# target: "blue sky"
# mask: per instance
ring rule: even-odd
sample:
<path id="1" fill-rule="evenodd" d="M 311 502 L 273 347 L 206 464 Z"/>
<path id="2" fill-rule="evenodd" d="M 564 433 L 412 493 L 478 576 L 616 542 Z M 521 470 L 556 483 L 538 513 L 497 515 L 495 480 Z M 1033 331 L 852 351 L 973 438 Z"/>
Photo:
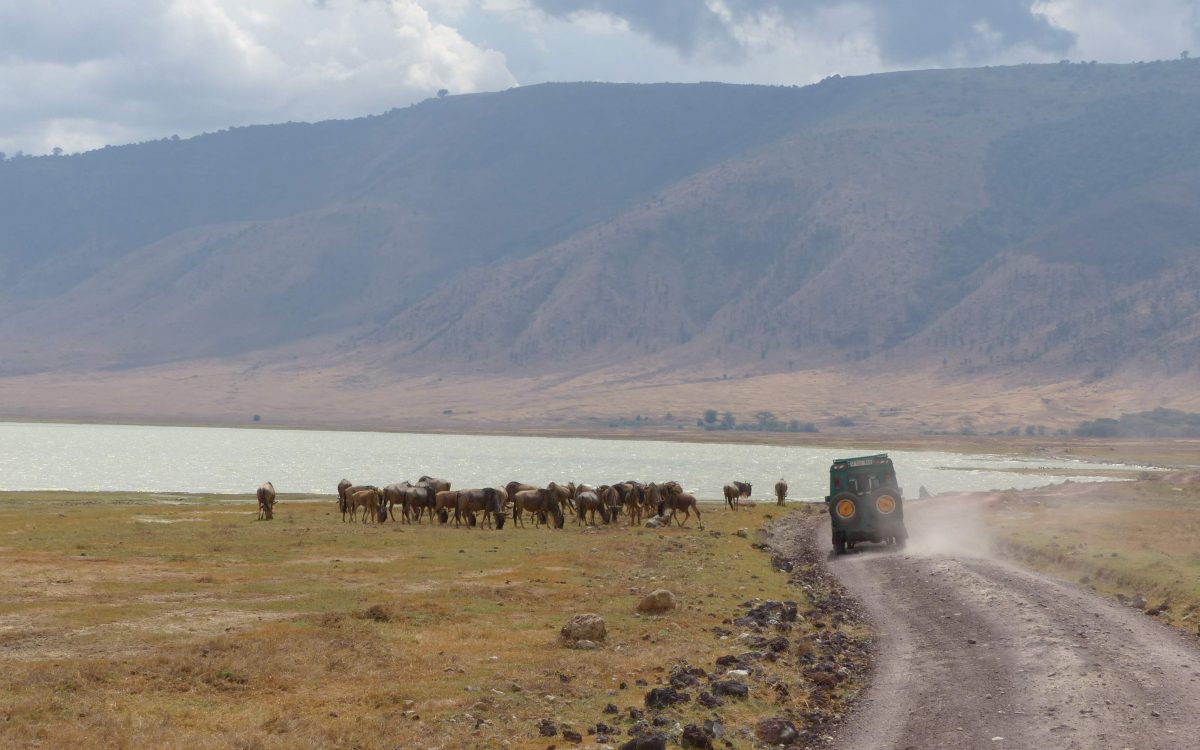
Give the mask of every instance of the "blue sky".
<path id="1" fill-rule="evenodd" d="M 0 0 L 0 152 L 48 153 L 56 145 L 70 152 L 173 135 L 187 136 L 235 125 L 362 116 L 413 103 L 445 88 L 455 93 L 497 90 L 548 81 L 595 80 L 629 82 L 714 80 L 745 83 L 808 84 L 831 74 L 852 75 L 902 69 L 1084 60 L 1112 62 L 1176 58 L 1184 50 L 1200 52 L 1200 3 L 1195 0 L 647 0 L 105 0 Z"/>

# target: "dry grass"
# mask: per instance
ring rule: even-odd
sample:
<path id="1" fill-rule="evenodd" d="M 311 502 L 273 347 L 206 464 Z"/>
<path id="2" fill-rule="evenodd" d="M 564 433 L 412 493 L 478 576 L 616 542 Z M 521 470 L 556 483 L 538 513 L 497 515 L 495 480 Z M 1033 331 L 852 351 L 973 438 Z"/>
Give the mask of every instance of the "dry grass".
<path id="1" fill-rule="evenodd" d="M 712 670 L 715 656 L 745 650 L 714 635 L 711 628 L 740 613 L 738 604 L 753 597 L 807 601 L 749 540 L 730 533 L 740 527 L 756 528 L 773 509 L 705 513 L 706 527 L 661 532 L 630 528 L 494 531 L 342 524 L 331 503 L 281 503 L 273 522 L 257 522 L 251 498 L 242 507 L 199 496 L 177 505 L 159 505 L 142 495 L 0 494 L 0 652 L 7 668 L 0 675 L 0 746 L 218 748 L 388 748 L 545 747 L 558 741 L 537 736 L 536 722 L 547 717 L 582 734 L 599 720 L 627 728 L 629 721 L 602 713 L 606 703 L 640 707 L 646 686 L 662 683 L 671 665 L 684 661 Z M 765 713 L 805 709 L 809 696 L 792 655 L 772 667 L 791 689 L 786 699 L 755 690 L 748 701 L 722 709 L 723 720 L 735 732 Z M 591 611 L 605 617 L 610 636 L 598 651 L 567 650 L 558 643 L 558 630 L 571 614 Z M 656 619 L 633 611 L 640 595 L 663 585 L 681 596 L 682 609 Z M 711 716 L 693 701 L 672 714 L 684 722 Z"/>
<path id="2" fill-rule="evenodd" d="M 1152 607 L 1166 602 L 1170 608 L 1159 617 L 1192 633 L 1200 633 L 1200 503 L 1200 484 L 1159 479 L 1125 483 L 1060 485 L 1046 490 L 1009 494 L 989 508 L 989 519 L 999 535 L 1002 550 L 1032 566 L 1081 583 L 1107 595 L 1132 597 L 1140 592 Z"/>

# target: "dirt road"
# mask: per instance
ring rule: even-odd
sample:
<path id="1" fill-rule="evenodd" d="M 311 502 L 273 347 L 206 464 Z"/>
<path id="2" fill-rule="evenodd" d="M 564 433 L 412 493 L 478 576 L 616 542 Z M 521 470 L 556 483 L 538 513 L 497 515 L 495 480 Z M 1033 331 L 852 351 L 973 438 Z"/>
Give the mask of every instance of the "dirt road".
<path id="1" fill-rule="evenodd" d="M 981 528 L 961 520 L 972 517 L 960 509 L 979 499 L 953 498 L 911 504 L 906 511 L 911 538 L 908 550 L 896 552 L 865 544 L 853 554 L 830 560 L 829 567 L 850 592 L 862 601 L 877 633 L 875 678 L 855 713 L 849 717 L 831 746 L 841 748 L 969 748 L 1186 749 L 1200 748 L 1200 646 L 1195 639 L 1172 630 L 1140 612 L 988 556 Z M 828 521 L 818 525 L 819 544 L 828 547 Z"/>

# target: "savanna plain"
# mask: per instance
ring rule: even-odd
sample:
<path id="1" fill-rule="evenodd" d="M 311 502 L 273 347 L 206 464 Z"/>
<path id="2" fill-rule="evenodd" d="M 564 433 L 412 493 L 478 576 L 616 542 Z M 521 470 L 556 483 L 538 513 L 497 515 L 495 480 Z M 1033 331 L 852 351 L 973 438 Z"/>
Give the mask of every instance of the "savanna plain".
<path id="1" fill-rule="evenodd" d="M 717 722 L 726 747 L 756 747 L 755 724 L 764 717 L 785 716 L 807 732 L 805 742 L 819 744 L 826 726 L 844 720 L 870 676 L 871 631 L 825 574 L 827 526 L 822 507 L 760 504 L 736 510 L 704 504 L 705 528 L 598 527 L 471 529 L 435 525 L 343 523 L 333 498 L 281 495 L 273 521 L 256 521 L 253 497 L 115 493 L 0 493 L 0 659 L 0 747 L 361 748 L 566 747 L 577 733 L 583 746 L 622 745 L 640 720 L 671 728 Z M 1055 451 L 1163 466 L 1104 483 L 1064 482 L 1033 490 L 962 495 L 938 501 L 962 506 L 944 523 L 950 537 L 959 518 L 988 543 L 972 545 L 1142 609 L 1164 623 L 1200 636 L 1200 475 L 1194 468 L 1195 444 L 1141 442 L 1059 445 Z M 707 677 L 725 676 L 716 659 L 753 650 L 743 619 L 755 604 L 796 601 L 797 620 L 779 631 L 788 641 L 776 659 L 761 659 L 745 677 L 750 692 L 713 707 L 696 700 Z M 559 631 L 571 615 L 589 611 L 605 618 L 608 638 L 594 650 L 567 648 Z M 643 698 L 682 670 L 707 671 L 686 702 L 651 711 Z M 641 597 L 660 587 L 676 593 L 679 608 L 654 617 L 636 612 Z"/>
<path id="2" fill-rule="evenodd" d="M 547 747 L 575 731 L 590 745 L 607 729 L 614 747 L 626 741 L 648 690 L 668 683 L 672 668 L 698 666 L 713 672 L 716 656 L 748 650 L 730 621 L 744 615 L 751 600 L 796 601 L 800 613 L 784 657 L 756 668 L 746 699 L 729 699 L 715 712 L 692 700 L 665 711 L 672 723 L 698 723 L 717 716 L 737 744 L 758 717 L 786 712 L 799 718 L 817 706 L 829 715 L 854 691 L 855 678 L 821 688 L 801 678 L 797 659 L 823 660 L 825 633 L 860 641 L 866 632 L 822 613 L 822 585 L 791 584 L 754 531 L 788 511 L 763 505 L 734 512 L 705 508 L 705 525 L 659 530 L 626 527 L 505 528 L 501 531 L 420 525 L 343 523 L 332 499 L 281 495 L 273 521 L 256 521 L 253 498 L 137 494 L 7 493 L 0 497 L 0 562 L 7 571 L 0 586 L 0 747 L 316 747 L 381 748 Z M 596 651 L 565 648 L 559 630 L 573 613 L 601 614 L 609 635 Z M 641 597 L 660 587 L 677 595 L 679 608 L 653 617 L 635 612 Z M 546 720 L 555 725 L 556 735 L 541 736 Z"/>

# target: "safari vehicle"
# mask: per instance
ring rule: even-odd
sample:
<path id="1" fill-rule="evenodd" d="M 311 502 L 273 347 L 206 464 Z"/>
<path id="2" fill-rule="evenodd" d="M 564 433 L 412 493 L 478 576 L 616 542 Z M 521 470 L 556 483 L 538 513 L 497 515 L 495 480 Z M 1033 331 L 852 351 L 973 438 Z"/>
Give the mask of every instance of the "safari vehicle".
<path id="1" fill-rule="evenodd" d="M 904 524 L 902 490 L 898 487 L 893 463 L 886 453 L 874 455 L 834 460 L 830 470 L 830 493 L 825 499 L 831 520 L 834 553 L 843 554 L 857 543 L 863 541 L 903 546 L 908 535 Z"/>

